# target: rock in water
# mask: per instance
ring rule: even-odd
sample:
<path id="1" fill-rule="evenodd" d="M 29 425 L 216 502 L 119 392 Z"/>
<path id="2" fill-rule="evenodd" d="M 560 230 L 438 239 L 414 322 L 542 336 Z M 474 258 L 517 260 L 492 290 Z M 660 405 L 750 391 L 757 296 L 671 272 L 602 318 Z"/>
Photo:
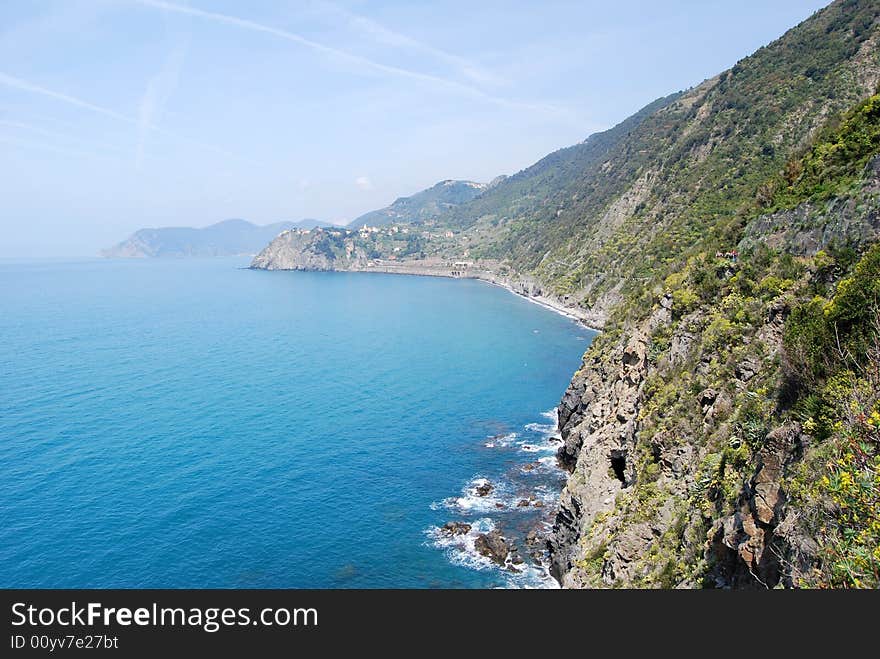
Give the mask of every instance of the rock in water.
<path id="1" fill-rule="evenodd" d="M 475 487 L 475 492 L 477 496 L 484 497 L 489 495 L 494 489 L 493 485 L 490 482 L 486 481 Z"/>
<path id="2" fill-rule="evenodd" d="M 465 535 L 471 530 L 472 526 L 466 522 L 456 521 L 450 521 L 443 525 L 441 530 L 444 535 L 448 536 Z"/>
<path id="3" fill-rule="evenodd" d="M 486 534 L 479 535 L 475 541 L 475 548 L 480 554 L 489 558 L 498 565 L 504 565 L 511 549 L 506 539 L 496 529 Z"/>

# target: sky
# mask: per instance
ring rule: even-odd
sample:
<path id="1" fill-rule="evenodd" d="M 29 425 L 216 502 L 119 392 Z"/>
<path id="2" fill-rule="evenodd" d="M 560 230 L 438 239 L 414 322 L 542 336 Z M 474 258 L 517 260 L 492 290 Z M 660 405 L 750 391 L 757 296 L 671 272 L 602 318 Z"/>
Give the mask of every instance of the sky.
<path id="1" fill-rule="evenodd" d="M 228 218 L 243 218 L 259 224 L 310 217 L 342 223 L 448 178 L 484 181 L 521 170 L 547 154 L 610 127 L 658 97 L 693 86 L 727 68 L 823 7 L 825 0 L 655 0 L 504 1 L 312 0 L 5 0 L 0 11 L 0 257 L 93 255 L 144 226 L 204 226 Z"/>

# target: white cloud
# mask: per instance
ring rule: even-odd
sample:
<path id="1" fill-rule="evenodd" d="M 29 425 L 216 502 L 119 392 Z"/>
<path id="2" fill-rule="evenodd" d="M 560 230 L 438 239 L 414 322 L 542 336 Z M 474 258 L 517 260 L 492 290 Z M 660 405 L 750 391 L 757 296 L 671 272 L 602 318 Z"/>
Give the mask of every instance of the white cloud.
<path id="1" fill-rule="evenodd" d="M 373 184 L 369 177 L 365 176 L 360 176 L 355 179 L 354 183 L 357 188 L 363 191 L 369 191 L 373 189 Z"/>

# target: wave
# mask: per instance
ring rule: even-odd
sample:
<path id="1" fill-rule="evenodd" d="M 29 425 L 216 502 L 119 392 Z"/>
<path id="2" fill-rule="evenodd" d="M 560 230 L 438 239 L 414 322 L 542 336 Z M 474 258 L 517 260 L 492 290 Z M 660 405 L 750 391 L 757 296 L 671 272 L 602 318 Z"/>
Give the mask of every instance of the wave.
<path id="1" fill-rule="evenodd" d="M 447 498 L 440 502 L 431 503 L 431 509 L 438 510 L 443 508 L 452 509 L 466 513 L 475 513 L 498 512 L 515 508 L 519 500 L 509 483 L 499 480 L 492 481 L 482 476 L 475 476 L 463 488 L 460 496 Z"/>
<path id="2" fill-rule="evenodd" d="M 559 588 L 559 584 L 550 574 L 547 567 L 529 562 L 514 563 L 510 554 L 502 567 L 480 553 L 476 547 L 476 538 L 497 528 L 493 519 L 483 517 L 469 522 L 471 526 L 467 533 L 453 534 L 437 526 L 429 527 L 425 532 L 430 541 L 430 545 L 445 552 L 450 563 L 463 567 L 480 571 L 493 570 L 502 572 L 505 588 L 537 589 L 548 589 Z"/>
<path id="3" fill-rule="evenodd" d="M 506 448 L 512 445 L 519 436 L 516 432 L 500 435 L 495 435 L 488 438 L 484 445 L 487 448 Z"/>
<path id="4" fill-rule="evenodd" d="M 460 520 L 472 526 L 466 533 L 455 533 L 438 526 L 431 526 L 425 532 L 432 546 L 443 551 L 451 563 L 471 569 L 496 571 L 507 588 L 555 588 L 559 585 L 549 573 L 547 557 L 542 550 L 523 542 L 526 530 L 530 528 L 545 534 L 550 531 L 552 512 L 557 505 L 564 473 L 557 464 L 556 453 L 561 439 L 557 431 L 557 412 L 554 408 L 541 413 L 542 421 L 525 424 L 519 431 L 486 437 L 484 447 L 494 449 L 506 449 L 522 456 L 503 474 L 496 475 L 478 474 L 465 483 L 459 494 L 431 504 L 431 509 L 453 511 Z M 511 533 L 510 541 L 520 548 L 522 562 L 513 564 L 513 553 L 502 567 L 476 551 L 475 541 L 480 535 L 495 529 Z"/>

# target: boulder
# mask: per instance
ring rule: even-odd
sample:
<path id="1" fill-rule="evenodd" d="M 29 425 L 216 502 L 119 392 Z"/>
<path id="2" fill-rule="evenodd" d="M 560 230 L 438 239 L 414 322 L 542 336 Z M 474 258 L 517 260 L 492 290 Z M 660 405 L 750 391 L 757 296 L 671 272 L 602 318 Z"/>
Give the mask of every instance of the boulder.
<path id="1" fill-rule="evenodd" d="M 507 541 L 498 530 L 494 530 L 488 533 L 479 535 L 475 541 L 475 548 L 481 555 L 489 558 L 495 563 L 499 565 L 504 565 L 511 549 Z"/>
<path id="2" fill-rule="evenodd" d="M 441 532 L 445 535 L 449 536 L 464 535 L 468 533 L 472 528 L 471 524 L 460 521 L 449 521 L 442 527 Z"/>
<path id="3" fill-rule="evenodd" d="M 493 485 L 489 482 L 485 481 L 475 487 L 475 493 L 477 496 L 484 497 L 489 495 L 494 489 Z"/>
<path id="4" fill-rule="evenodd" d="M 718 393 L 715 389 L 707 388 L 699 394 L 698 400 L 704 413 L 712 406 L 718 397 Z"/>

